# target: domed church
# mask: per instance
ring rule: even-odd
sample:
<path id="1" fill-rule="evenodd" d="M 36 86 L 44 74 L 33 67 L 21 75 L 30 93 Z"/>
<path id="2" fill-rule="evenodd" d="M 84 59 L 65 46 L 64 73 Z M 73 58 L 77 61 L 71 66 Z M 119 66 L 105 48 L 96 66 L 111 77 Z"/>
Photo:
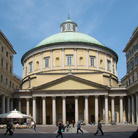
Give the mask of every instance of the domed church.
<path id="1" fill-rule="evenodd" d="M 68 120 L 71 124 L 73 120 L 77 121 L 81 120 L 88 125 L 91 121 L 97 123 L 99 120 L 107 124 L 107 123 L 116 122 L 120 123 L 126 120 L 126 109 L 125 104 L 128 100 L 126 98 L 127 94 L 124 88 L 119 88 L 118 84 L 117 69 L 118 55 L 111 49 L 107 47 L 94 38 L 86 34 L 81 33 L 77 32 L 78 25 L 69 18 L 60 25 L 61 32 L 53 35 L 43 40 L 37 45 L 32 49 L 26 52 L 22 57 L 21 62 L 23 66 L 23 70 L 22 89 L 15 91 L 13 104 L 20 111 L 29 115 L 33 116 L 33 120 L 38 124 L 52 124 L 54 125 L 59 122 L 63 122 L 64 125 Z"/>

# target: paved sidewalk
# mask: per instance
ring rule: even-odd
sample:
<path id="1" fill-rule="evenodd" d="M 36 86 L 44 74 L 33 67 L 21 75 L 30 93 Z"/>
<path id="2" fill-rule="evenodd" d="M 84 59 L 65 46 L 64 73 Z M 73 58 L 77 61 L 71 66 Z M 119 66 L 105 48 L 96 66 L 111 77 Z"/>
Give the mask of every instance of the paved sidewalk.
<path id="1" fill-rule="evenodd" d="M 57 130 L 58 130 L 57 126 L 51 126 L 53 125 L 47 126 L 39 125 L 41 126 L 37 126 L 37 132 L 34 132 L 33 129 L 29 128 L 30 129 L 17 129 L 14 131 L 14 135 L 11 137 L 18 138 L 55 138 L 57 134 Z M 134 125 L 117 125 L 113 126 L 109 125 L 103 125 L 103 128 L 104 136 L 102 136 L 102 137 L 109 138 L 129 138 L 130 135 L 136 130 L 138 126 Z M 82 129 L 84 133 L 81 133 L 81 132 L 77 134 L 77 129 L 76 127 L 69 130 L 69 132 L 63 132 L 63 138 L 68 138 L 72 137 L 79 138 L 90 138 L 92 137 L 101 138 L 101 137 L 101 133 L 97 134 L 97 136 L 92 135 L 96 132 L 97 128 L 97 126 L 93 126 L 89 125 L 87 126 L 82 126 Z M 5 133 L 6 129 L 0 129 L 0 138 L 5 138 L 10 136 L 8 135 L 2 135 Z M 60 136 L 58 137 L 60 138 Z"/>

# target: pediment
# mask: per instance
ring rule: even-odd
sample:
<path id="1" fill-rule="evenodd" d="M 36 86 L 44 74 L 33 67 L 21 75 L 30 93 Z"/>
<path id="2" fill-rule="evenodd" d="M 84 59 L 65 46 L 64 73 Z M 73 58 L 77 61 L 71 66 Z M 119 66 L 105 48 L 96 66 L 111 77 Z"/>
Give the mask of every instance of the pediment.
<path id="1" fill-rule="evenodd" d="M 39 90 L 83 90 L 83 89 L 85 90 L 90 89 L 88 90 L 93 89 L 108 89 L 108 87 L 94 82 L 83 79 L 72 75 L 67 75 L 69 76 L 66 76 L 56 80 L 50 82 L 34 88 L 32 89 Z"/>

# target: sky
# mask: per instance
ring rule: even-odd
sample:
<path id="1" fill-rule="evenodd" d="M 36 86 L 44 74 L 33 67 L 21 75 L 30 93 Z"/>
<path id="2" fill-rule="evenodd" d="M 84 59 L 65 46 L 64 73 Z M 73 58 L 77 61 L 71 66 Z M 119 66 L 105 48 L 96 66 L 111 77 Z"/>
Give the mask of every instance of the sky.
<path id="1" fill-rule="evenodd" d="M 22 78 L 23 65 L 22 67 L 21 60 L 22 56 L 29 50 L 33 48 L 44 39 L 52 35 L 60 32 L 60 24 L 67 20 L 69 13 L 71 20 L 77 23 L 78 27 L 78 32 L 86 34 L 92 36 L 100 42 L 114 51 L 118 54 L 119 59 L 117 64 L 118 76 L 119 82 L 126 74 L 126 59 L 125 54 L 123 51 L 126 45 L 130 39 L 134 30 L 138 25 L 138 0 L 0 0 L 0 28 L 10 42 L 13 46 L 17 54 L 14 55 L 13 66 L 13 72 Z"/>

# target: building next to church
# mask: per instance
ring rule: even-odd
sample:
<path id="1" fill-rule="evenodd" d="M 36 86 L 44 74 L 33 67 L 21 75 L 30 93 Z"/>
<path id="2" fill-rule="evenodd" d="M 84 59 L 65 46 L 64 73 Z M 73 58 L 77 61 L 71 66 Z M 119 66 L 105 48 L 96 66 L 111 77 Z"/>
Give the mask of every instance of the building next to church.
<path id="1" fill-rule="evenodd" d="M 77 33 L 77 24 L 68 18 L 68 19 L 60 25 L 61 32 L 53 35 L 45 39 L 32 49 L 26 52 L 22 57 L 21 61 L 23 66 L 23 70 L 22 89 L 15 90 L 13 96 L 13 108 L 15 108 L 23 113 L 33 116 L 33 120 L 38 124 L 55 124 L 62 121 L 65 124 L 68 120 L 71 124 L 72 120 L 78 121 L 81 120 L 87 124 L 90 122 L 94 122 L 96 123 L 100 120 L 107 124 L 112 122 L 121 123 L 129 120 L 128 111 L 128 92 L 125 87 L 119 87 L 118 82 L 117 69 L 118 55 L 111 49 L 107 47 L 98 41 L 94 38 L 88 35 L 81 33 Z M 138 124 L 138 119 L 134 121 Z M 137 112 L 138 110 L 134 110 Z"/>
<path id="2" fill-rule="evenodd" d="M 11 101 L 15 89 L 19 89 L 20 85 L 20 80 L 18 76 L 13 73 L 13 58 L 14 54 L 16 54 L 15 50 L 14 50 L 12 45 L 2 31 L 0 29 L 0 113 L 3 113 L 8 112 L 12 109 L 13 105 Z"/>
<path id="3" fill-rule="evenodd" d="M 122 86 L 125 87 L 128 92 L 127 99 L 128 97 L 128 121 L 131 122 L 133 123 L 131 124 L 135 124 L 137 122 L 138 125 L 138 26 L 137 26 L 132 35 L 132 36 L 126 46 L 124 50 L 122 51 L 126 53 L 126 59 L 127 69 L 127 73 L 121 80 Z"/>

